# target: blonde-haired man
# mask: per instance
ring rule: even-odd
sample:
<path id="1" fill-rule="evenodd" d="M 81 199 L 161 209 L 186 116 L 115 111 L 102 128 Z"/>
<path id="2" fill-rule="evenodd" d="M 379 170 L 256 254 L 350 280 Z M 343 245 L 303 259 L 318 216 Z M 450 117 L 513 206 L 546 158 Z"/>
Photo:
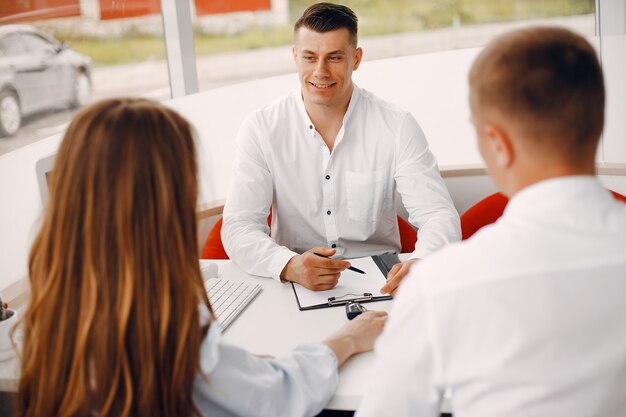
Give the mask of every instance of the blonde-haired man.
<path id="1" fill-rule="evenodd" d="M 585 39 L 565 29 L 541 27 L 514 31 L 492 42 L 479 56 L 470 71 L 470 105 L 480 151 L 493 180 L 511 199 L 502 218 L 494 225 L 484 228 L 468 241 L 451 245 L 419 263 L 402 283 L 388 324 L 375 350 L 379 358 L 374 374 L 376 378 L 357 415 L 361 417 L 380 416 L 437 416 L 445 390 L 451 390 L 453 414 L 461 416 L 624 416 L 626 400 L 626 205 L 616 201 L 595 176 L 595 153 L 603 126 L 605 97 L 602 72 L 595 51 Z"/>

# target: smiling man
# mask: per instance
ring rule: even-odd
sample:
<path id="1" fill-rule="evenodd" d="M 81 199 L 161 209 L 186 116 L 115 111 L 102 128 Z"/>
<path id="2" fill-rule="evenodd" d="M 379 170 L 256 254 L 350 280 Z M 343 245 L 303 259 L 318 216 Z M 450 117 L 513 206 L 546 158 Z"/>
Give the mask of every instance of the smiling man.
<path id="1" fill-rule="evenodd" d="M 225 249 L 231 258 L 249 273 L 299 283 L 312 290 L 326 290 L 336 286 L 341 272 L 351 265 L 345 259 L 401 251 L 396 211 L 396 189 L 409 214 L 409 221 L 419 229 L 419 239 L 410 260 L 394 266 L 382 291 L 393 293 L 413 263 L 450 242 L 460 239 L 459 219 L 423 133 L 412 115 L 357 87 L 352 81 L 352 74 L 360 65 L 363 52 L 357 45 L 357 18 L 352 10 L 344 6 L 320 2 L 309 7 L 295 24 L 293 53 L 301 84 L 298 90 L 251 114 L 244 122 L 239 132 L 231 188 L 226 201 L 222 234 Z M 271 235 L 267 222 L 271 207 Z"/>

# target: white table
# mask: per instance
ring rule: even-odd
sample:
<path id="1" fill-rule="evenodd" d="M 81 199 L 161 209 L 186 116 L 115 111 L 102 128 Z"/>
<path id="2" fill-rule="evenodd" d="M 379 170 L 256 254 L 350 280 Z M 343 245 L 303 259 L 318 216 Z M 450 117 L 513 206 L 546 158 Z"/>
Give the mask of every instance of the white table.
<path id="1" fill-rule="evenodd" d="M 291 284 L 280 283 L 270 278 L 264 278 L 248 275 L 231 261 L 223 260 L 202 261 L 218 263 L 220 278 L 232 280 L 260 283 L 264 288 L 247 307 L 230 325 L 224 333 L 224 341 L 244 348 L 252 353 L 279 356 L 285 354 L 299 344 L 322 341 L 325 337 L 348 321 L 344 306 L 340 306 L 306 311 L 299 311 Z M 335 410 L 354 410 L 358 408 L 371 376 L 372 366 L 376 358 L 372 352 L 355 355 L 344 364 L 339 373 L 339 383 L 336 393 L 325 408 Z M 389 311 L 392 301 L 380 301 L 365 304 L 368 309 Z M 450 413 L 449 399 L 445 399 L 442 412 Z"/>

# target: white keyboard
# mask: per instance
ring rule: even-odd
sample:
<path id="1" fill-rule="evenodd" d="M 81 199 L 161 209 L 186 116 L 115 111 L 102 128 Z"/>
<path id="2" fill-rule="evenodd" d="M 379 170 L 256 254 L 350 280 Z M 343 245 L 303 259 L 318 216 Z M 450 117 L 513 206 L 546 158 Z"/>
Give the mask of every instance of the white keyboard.
<path id="1" fill-rule="evenodd" d="M 223 330 L 225 330 L 232 321 L 237 317 L 262 289 L 261 285 L 252 283 L 222 279 L 210 278 L 205 281 L 205 287 L 207 291 L 211 306 Z"/>

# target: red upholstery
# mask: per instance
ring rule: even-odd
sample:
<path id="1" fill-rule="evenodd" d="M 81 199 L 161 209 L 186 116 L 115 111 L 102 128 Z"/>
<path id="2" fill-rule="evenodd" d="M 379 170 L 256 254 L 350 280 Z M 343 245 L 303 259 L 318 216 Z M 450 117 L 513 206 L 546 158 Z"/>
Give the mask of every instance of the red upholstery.
<path id="1" fill-rule="evenodd" d="M 401 217 L 397 216 L 400 237 L 401 243 L 401 253 L 413 253 L 417 239 L 417 231 L 405 220 Z"/>
<path id="2" fill-rule="evenodd" d="M 220 218 L 213 227 L 210 232 L 201 255 L 201 259 L 229 259 L 229 258 L 224 249 L 220 235 L 222 224 L 222 218 Z M 399 216 L 397 217 L 401 241 L 402 253 L 408 253 L 413 252 L 417 238 L 417 233 L 409 223 Z M 271 225 L 271 212 L 268 221 L 268 225 Z"/>
<path id="3" fill-rule="evenodd" d="M 486 225 L 493 223 L 501 216 L 508 202 L 508 198 L 499 192 L 486 197 L 475 204 L 466 211 L 460 218 L 461 222 L 462 238 L 464 240 L 470 237 L 481 228 Z"/>
<path id="4" fill-rule="evenodd" d="M 616 199 L 625 203 L 626 203 L 626 196 L 620 194 L 614 191 L 610 191 Z"/>
<path id="5" fill-rule="evenodd" d="M 209 234 L 202 252 L 200 259 L 229 259 L 229 258 L 224 249 L 221 238 L 221 229 L 223 221 L 221 217 L 215 224 L 211 230 Z"/>
<path id="6" fill-rule="evenodd" d="M 467 210 L 461 217 L 462 240 L 466 240 L 481 228 L 486 225 L 494 223 L 502 214 L 508 202 L 508 198 L 500 193 L 495 193 L 478 202 Z M 626 203 L 626 196 L 620 194 L 611 190 L 611 192 L 615 198 Z"/>

